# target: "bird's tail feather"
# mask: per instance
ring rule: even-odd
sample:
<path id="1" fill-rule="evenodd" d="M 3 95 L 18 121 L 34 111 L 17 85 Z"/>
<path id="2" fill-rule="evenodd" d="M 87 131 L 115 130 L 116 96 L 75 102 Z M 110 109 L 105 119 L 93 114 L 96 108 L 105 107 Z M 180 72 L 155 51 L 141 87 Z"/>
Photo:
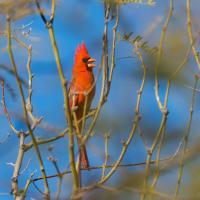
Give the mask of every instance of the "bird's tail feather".
<path id="1" fill-rule="evenodd" d="M 81 167 L 84 169 L 89 169 L 89 162 L 86 149 L 85 145 L 80 148 L 80 153 Z"/>
<path id="2" fill-rule="evenodd" d="M 81 167 L 84 169 L 89 169 L 89 162 L 88 158 L 85 144 L 83 145 L 81 145 L 81 140 L 78 136 L 77 138 L 77 140 L 79 147 L 79 156 Z"/>

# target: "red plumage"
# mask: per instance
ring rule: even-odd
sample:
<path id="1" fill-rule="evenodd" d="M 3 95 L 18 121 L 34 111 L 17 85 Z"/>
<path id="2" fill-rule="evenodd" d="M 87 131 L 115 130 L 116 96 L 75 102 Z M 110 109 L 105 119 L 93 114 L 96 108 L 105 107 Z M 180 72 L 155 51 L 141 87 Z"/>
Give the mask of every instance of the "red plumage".
<path id="1" fill-rule="evenodd" d="M 75 53 L 74 64 L 72 71 L 72 78 L 70 86 L 69 95 L 69 101 L 71 110 L 73 109 L 75 113 L 78 122 L 83 117 L 84 107 L 86 98 L 85 94 L 87 94 L 87 99 L 86 114 L 87 114 L 90 108 L 93 98 L 95 94 L 95 83 L 92 68 L 96 66 L 94 63 L 95 59 L 91 58 L 84 43 L 82 43 L 82 44 L 78 46 Z M 84 144 L 80 149 L 80 154 L 81 164 L 83 168 L 87 168 L 89 167 L 89 163 L 85 146 Z M 80 123 L 79 126 L 79 131 L 81 131 L 82 127 L 82 123 Z M 80 145 L 81 140 L 82 139 L 78 138 L 78 142 Z"/>

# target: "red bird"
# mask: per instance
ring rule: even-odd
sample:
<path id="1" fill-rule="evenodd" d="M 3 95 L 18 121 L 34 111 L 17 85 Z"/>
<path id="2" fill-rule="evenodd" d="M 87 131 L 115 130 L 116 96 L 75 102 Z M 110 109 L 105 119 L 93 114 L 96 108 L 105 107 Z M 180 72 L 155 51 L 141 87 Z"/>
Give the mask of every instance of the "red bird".
<path id="1" fill-rule="evenodd" d="M 75 112 L 76 118 L 78 122 L 83 117 L 85 100 L 87 104 L 86 109 L 86 114 L 87 114 L 90 108 L 93 98 L 95 94 L 95 83 L 94 79 L 93 70 L 92 69 L 96 66 L 95 63 L 96 60 L 90 56 L 87 50 L 85 43 L 83 43 L 77 46 L 74 61 L 74 65 L 72 71 L 72 78 L 69 91 L 69 100 L 71 111 Z M 86 169 L 90 168 L 89 167 L 89 163 L 85 146 L 83 145 L 80 149 L 80 156 L 81 166 Z M 81 132 L 82 127 L 82 123 L 80 123 L 79 126 L 79 132 Z M 77 137 L 79 145 L 81 143 L 81 139 Z M 87 93 L 87 97 L 86 96 Z"/>

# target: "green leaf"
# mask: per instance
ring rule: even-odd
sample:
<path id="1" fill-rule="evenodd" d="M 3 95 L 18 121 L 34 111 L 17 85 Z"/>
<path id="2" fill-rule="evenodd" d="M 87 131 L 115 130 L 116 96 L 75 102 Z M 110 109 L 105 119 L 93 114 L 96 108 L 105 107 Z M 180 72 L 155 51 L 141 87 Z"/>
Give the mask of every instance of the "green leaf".
<path id="1" fill-rule="evenodd" d="M 130 33 L 125 33 L 123 36 L 124 41 L 125 40 L 129 40 L 133 33 L 134 32 L 128 32 Z"/>

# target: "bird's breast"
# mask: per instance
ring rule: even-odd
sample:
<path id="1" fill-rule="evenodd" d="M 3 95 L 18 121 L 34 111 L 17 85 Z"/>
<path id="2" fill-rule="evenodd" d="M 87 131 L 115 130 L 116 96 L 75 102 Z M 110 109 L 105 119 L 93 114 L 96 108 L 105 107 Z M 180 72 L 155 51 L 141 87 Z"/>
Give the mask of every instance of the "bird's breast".
<path id="1" fill-rule="evenodd" d="M 94 89 L 95 88 L 95 84 L 94 77 L 92 73 L 85 73 L 84 72 L 80 73 L 77 77 L 76 75 L 75 81 L 76 79 L 76 84 L 78 87 L 78 88 L 81 92 L 85 92 L 88 93 L 89 91 Z"/>
<path id="2" fill-rule="evenodd" d="M 95 94 L 95 84 L 94 77 L 92 73 L 86 73 L 82 72 L 84 73 L 79 73 L 78 75 L 73 77 L 72 82 L 71 93 L 77 93 L 77 102 L 78 110 L 76 111 L 77 117 L 77 119 L 80 119 L 82 117 L 85 103 L 86 100 L 87 104 L 86 111 L 87 113 L 91 105 L 93 98 Z"/>

